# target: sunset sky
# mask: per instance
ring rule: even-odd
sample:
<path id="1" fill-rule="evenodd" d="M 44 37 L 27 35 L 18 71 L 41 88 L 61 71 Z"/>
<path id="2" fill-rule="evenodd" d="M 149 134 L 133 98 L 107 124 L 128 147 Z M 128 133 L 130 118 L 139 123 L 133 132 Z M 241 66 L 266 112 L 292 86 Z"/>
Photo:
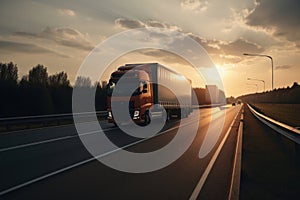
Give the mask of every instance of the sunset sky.
<path id="1" fill-rule="evenodd" d="M 18 65 L 20 78 L 34 66 L 41 63 L 46 66 L 50 74 L 62 71 L 67 72 L 72 83 L 83 60 L 96 45 L 115 34 L 128 29 L 150 27 L 164 27 L 184 33 L 190 36 L 202 45 L 208 53 L 217 67 L 222 78 L 225 89 L 226 96 L 237 96 L 243 94 L 256 92 L 256 86 L 251 84 L 258 84 L 258 92 L 263 91 L 263 84 L 255 81 L 247 81 L 247 78 L 266 80 L 266 90 L 271 90 L 271 63 L 268 58 L 243 56 L 243 53 L 268 54 L 274 58 L 274 79 L 276 88 L 290 86 L 295 82 L 300 82 L 300 2 L 296 0 L 229 0 L 225 1 L 219 0 L 166 0 L 162 1 L 150 0 L 129 0 L 125 1 L 115 0 L 92 0 L 88 1 L 80 0 L 21 0 L 17 1 L 3 0 L 0 3 L 0 62 L 7 62 L 12 61 Z M 196 79 L 185 63 L 167 54 L 158 55 L 152 52 L 142 54 L 132 53 L 114 62 L 113 67 L 129 62 L 147 62 L 156 61 L 174 68 L 179 71 L 185 71 L 184 75 L 191 79 L 194 87 L 204 87 L 204 83 Z"/>

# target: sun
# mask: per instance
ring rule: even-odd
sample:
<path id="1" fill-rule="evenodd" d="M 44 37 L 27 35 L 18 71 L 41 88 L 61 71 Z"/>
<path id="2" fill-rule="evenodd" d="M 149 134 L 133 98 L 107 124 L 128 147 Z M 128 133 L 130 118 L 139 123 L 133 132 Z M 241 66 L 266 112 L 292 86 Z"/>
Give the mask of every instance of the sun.
<path id="1" fill-rule="evenodd" d="M 220 65 L 215 64 L 215 66 L 218 72 L 222 79 L 223 78 L 225 77 L 227 73 L 225 67 L 226 66 Z"/>

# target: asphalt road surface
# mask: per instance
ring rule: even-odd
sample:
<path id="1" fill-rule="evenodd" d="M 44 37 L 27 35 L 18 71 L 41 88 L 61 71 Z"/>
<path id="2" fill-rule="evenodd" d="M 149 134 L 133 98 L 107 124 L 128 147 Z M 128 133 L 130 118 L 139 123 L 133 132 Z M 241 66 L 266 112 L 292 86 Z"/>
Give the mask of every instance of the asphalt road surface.
<path id="1" fill-rule="evenodd" d="M 240 199 L 299 199 L 300 193 L 300 156 L 299 145 L 288 139 L 267 126 L 261 122 L 252 114 L 247 106 L 245 105 L 244 122 L 242 164 L 241 185 L 240 190 Z"/>
<path id="2" fill-rule="evenodd" d="M 74 125 L 67 125 L 34 129 L 0 134 L 0 158 L 1 162 L 0 169 L 0 199 L 130 199 L 189 199 L 216 151 L 222 142 L 242 106 L 224 106 L 226 107 L 206 108 L 200 110 L 200 121 L 195 120 L 198 116 L 195 111 L 187 118 L 180 122 L 175 120 L 167 123 L 159 135 L 152 138 L 142 140 L 125 134 L 118 128 L 104 121 L 99 122 L 104 132 L 92 131 L 83 133 L 84 137 L 91 137 L 95 134 L 104 134 L 119 147 L 131 152 L 147 152 L 159 149 L 168 144 L 175 136 L 179 126 L 185 126 L 187 131 L 185 133 L 187 139 L 196 128 L 197 133 L 191 145 L 179 159 L 167 166 L 152 172 L 142 173 L 130 173 L 118 171 L 107 166 L 95 159 L 86 149 L 78 136 Z M 212 174 L 226 174 L 226 180 L 231 179 L 232 152 L 235 144 L 234 137 L 229 135 L 228 140 L 230 144 L 226 142 L 216 162 L 217 166 L 212 169 Z M 219 188 L 219 197 L 227 197 L 230 181 L 216 182 L 213 175 L 208 175 L 208 181 L 199 192 L 198 198 L 212 197 L 216 192 L 215 188 Z M 199 158 L 199 152 L 207 133 L 209 126 L 222 130 L 221 134 L 213 148 L 204 158 Z M 220 125 L 221 111 L 226 111 L 225 123 Z M 109 152 L 104 156 L 114 156 L 117 152 Z"/>

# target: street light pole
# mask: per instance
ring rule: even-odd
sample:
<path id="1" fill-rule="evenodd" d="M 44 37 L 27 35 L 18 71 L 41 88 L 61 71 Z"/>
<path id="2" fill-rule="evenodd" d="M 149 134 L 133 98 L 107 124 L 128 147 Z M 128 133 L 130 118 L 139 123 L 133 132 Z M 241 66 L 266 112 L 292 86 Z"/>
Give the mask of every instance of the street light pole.
<path id="1" fill-rule="evenodd" d="M 265 91 L 265 81 L 263 80 L 251 78 L 247 78 L 247 80 L 252 80 L 259 81 L 263 82 L 264 86 L 264 93 Z"/>
<path id="2" fill-rule="evenodd" d="M 272 57 L 268 55 L 258 54 L 243 53 L 243 55 L 248 56 L 255 56 L 266 57 L 270 59 L 271 60 L 272 72 L 272 91 L 274 88 L 274 73 L 273 58 Z"/>

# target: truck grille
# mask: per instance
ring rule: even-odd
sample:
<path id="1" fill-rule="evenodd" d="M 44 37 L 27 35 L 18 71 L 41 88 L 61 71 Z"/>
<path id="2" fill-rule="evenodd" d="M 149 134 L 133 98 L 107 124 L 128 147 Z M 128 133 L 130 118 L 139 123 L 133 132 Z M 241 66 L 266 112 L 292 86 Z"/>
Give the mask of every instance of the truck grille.
<path id="1" fill-rule="evenodd" d="M 122 113 L 127 115 L 129 114 L 132 119 L 134 112 L 134 101 L 129 101 L 129 103 L 126 101 L 116 101 L 118 102 L 113 102 L 113 107 L 114 105 L 113 109 L 117 109 L 119 111 L 117 112 L 122 112 Z M 124 105 L 128 104 L 126 105 L 128 105 L 128 109 L 124 110 Z"/>

